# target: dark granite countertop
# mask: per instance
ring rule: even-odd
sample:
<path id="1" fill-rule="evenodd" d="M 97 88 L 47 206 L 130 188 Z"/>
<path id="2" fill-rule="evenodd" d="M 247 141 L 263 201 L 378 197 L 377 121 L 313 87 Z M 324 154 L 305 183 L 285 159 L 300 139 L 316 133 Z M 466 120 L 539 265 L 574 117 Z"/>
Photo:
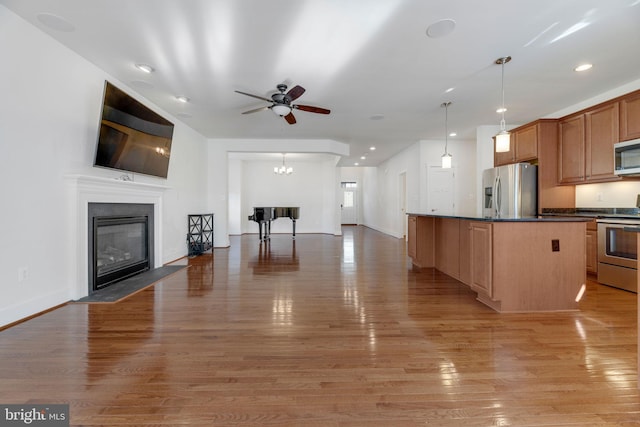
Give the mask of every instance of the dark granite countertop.
<path id="1" fill-rule="evenodd" d="M 445 218 L 490 222 L 586 222 L 591 220 L 592 218 L 578 216 L 576 215 L 565 215 L 561 216 L 557 215 L 541 216 L 534 216 L 515 218 L 493 217 L 464 216 L 456 215 L 442 215 L 434 214 L 412 213 L 407 213 L 407 215 L 414 216 L 434 217 Z"/>
<path id="2" fill-rule="evenodd" d="M 559 216 L 564 217 L 582 217 L 594 219 L 607 218 L 632 219 L 636 219 L 640 220 L 640 208 L 544 208 L 542 211 L 542 216 L 547 217 Z"/>

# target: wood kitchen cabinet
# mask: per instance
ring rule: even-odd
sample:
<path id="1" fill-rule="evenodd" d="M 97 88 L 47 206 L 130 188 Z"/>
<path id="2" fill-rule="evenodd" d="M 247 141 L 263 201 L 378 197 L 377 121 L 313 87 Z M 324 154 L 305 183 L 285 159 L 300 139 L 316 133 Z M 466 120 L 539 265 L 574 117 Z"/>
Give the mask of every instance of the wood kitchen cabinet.
<path id="1" fill-rule="evenodd" d="M 469 224 L 470 230 L 469 234 L 470 242 L 470 287 L 477 292 L 485 295 L 490 299 L 492 296 L 492 261 L 493 257 L 492 252 L 492 224 L 487 222 L 472 222 Z"/>
<path id="2" fill-rule="evenodd" d="M 639 91 L 633 92 L 620 99 L 619 104 L 620 113 L 619 134 L 619 141 L 625 141 L 633 139 L 640 138 L 640 89 Z"/>
<path id="3" fill-rule="evenodd" d="M 594 220 L 587 223 L 586 228 L 586 269 L 588 273 L 597 274 L 598 263 L 597 256 L 597 224 L 595 220 Z"/>
<path id="4" fill-rule="evenodd" d="M 535 160 L 538 155 L 538 128 L 535 121 L 533 124 L 518 128 L 511 132 L 510 152 L 495 152 L 495 137 L 494 140 L 494 165 L 499 166 L 508 164 Z"/>
<path id="5" fill-rule="evenodd" d="M 473 217 L 447 217 L 432 215 L 411 214 L 415 219 L 415 231 L 409 231 L 409 239 L 419 236 L 421 227 L 428 231 L 416 242 L 414 264 L 424 267 L 433 267 L 470 286 L 477 294 L 477 300 L 499 312 L 522 312 L 572 310 L 577 308 L 576 296 L 580 288 L 586 281 L 586 257 L 585 219 L 546 219 L 490 221 Z M 430 251 L 432 261 L 419 262 L 421 247 Z M 410 240 L 409 249 L 414 246 Z"/>
<path id="6" fill-rule="evenodd" d="M 619 104 L 615 102 L 609 102 L 586 111 L 563 118 L 559 122 L 559 182 L 563 184 L 574 184 L 596 182 L 615 181 L 621 179 L 614 174 L 614 151 L 613 144 L 619 141 Z"/>
<path id="7" fill-rule="evenodd" d="M 585 177 L 585 116 L 582 114 L 561 119 L 559 123 L 559 171 L 558 176 L 559 182 L 563 184 L 578 183 L 583 182 Z"/>
<path id="8" fill-rule="evenodd" d="M 614 162 L 615 154 L 613 145 L 619 141 L 619 103 L 610 103 L 585 113 L 585 123 L 586 129 L 585 133 L 586 141 L 585 139 L 586 155 L 585 159 L 586 167 L 586 179 L 589 181 L 608 181 L 622 179 L 614 173 Z"/>
<path id="9" fill-rule="evenodd" d="M 435 218 L 435 247 L 440 249 L 435 252 L 435 268 L 444 273 L 454 278 L 459 279 L 460 251 L 460 220 L 453 218 Z"/>
<path id="10" fill-rule="evenodd" d="M 460 235 L 459 244 L 459 276 L 458 280 L 468 285 L 471 283 L 471 225 L 472 221 L 464 219 L 459 219 L 459 237 Z"/>

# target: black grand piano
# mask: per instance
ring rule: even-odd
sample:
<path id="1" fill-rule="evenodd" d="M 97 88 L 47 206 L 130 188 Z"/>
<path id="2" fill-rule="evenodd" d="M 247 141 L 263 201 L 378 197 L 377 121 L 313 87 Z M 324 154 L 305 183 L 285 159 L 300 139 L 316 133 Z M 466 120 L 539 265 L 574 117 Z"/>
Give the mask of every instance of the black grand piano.
<path id="1" fill-rule="evenodd" d="M 295 240 L 295 229 L 296 221 L 299 217 L 299 207 L 254 207 L 254 213 L 248 217 L 248 219 L 258 223 L 259 227 L 259 240 L 265 240 L 270 238 L 271 221 L 280 218 L 288 218 L 292 220 L 293 232 L 293 237 Z M 264 226 L 264 235 L 263 232 L 263 224 Z"/>

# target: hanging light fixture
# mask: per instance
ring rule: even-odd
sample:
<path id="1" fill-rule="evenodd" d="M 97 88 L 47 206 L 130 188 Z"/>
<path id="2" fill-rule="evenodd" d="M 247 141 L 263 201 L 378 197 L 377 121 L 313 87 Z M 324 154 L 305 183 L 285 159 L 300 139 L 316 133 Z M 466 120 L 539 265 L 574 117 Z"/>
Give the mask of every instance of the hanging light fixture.
<path id="1" fill-rule="evenodd" d="M 505 118 L 505 111 L 506 111 L 504 99 L 504 65 L 509 62 L 511 59 L 510 55 L 496 60 L 495 63 L 502 66 L 502 105 L 499 111 L 503 115 L 500 124 L 501 129 L 495 138 L 496 142 L 495 151 L 498 152 L 508 152 L 510 149 L 510 133 L 506 131 Z"/>
<path id="2" fill-rule="evenodd" d="M 445 151 L 441 158 L 442 162 L 442 168 L 447 168 L 447 169 L 452 167 L 452 156 L 448 152 L 448 107 L 453 103 L 449 102 L 445 102 L 441 104 L 441 107 L 445 108 Z"/>
<path id="3" fill-rule="evenodd" d="M 285 155 L 283 152 L 282 159 L 282 166 L 277 167 L 279 166 L 274 167 L 274 172 L 275 174 L 284 175 L 289 175 L 293 173 L 293 168 L 291 167 L 287 167 L 285 164 Z"/>
<path id="4" fill-rule="evenodd" d="M 159 155 L 163 157 L 169 158 L 170 156 L 170 151 L 167 145 L 165 144 L 164 148 L 159 146 L 155 147 L 155 152 Z"/>
<path id="5" fill-rule="evenodd" d="M 270 107 L 273 112 L 277 115 L 282 117 L 287 115 L 292 112 L 291 111 L 291 107 L 289 105 L 285 104 L 275 104 L 271 107 Z"/>

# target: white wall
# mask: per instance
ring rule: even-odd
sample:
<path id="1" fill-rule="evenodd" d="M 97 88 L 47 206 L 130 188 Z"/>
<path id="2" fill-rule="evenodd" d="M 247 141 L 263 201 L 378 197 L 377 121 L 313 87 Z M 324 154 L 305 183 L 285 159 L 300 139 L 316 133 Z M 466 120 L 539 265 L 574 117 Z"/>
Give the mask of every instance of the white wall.
<path id="1" fill-rule="evenodd" d="M 286 164 L 294 169 L 293 175 L 275 175 L 273 169 L 279 162 L 260 160 L 234 160 L 229 163 L 229 175 L 238 180 L 229 186 L 229 198 L 234 200 L 233 207 L 230 211 L 235 217 L 229 219 L 230 224 L 234 224 L 231 234 L 258 233 L 258 226 L 255 222 L 248 220 L 248 216 L 253 214 L 253 207 L 268 206 L 300 207 L 300 217 L 296 223 L 296 233 L 317 233 L 340 234 L 339 213 L 339 203 L 336 198 L 339 186 L 338 170 L 335 165 L 336 159 L 329 158 L 317 161 L 303 161 L 287 160 Z M 271 233 L 291 233 L 292 229 L 291 221 L 282 219 L 273 221 Z"/>
<path id="2" fill-rule="evenodd" d="M 462 216 L 474 216 L 476 211 L 475 206 L 477 198 L 476 184 L 477 180 L 476 157 L 476 141 L 448 141 L 448 151 L 452 156 L 452 167 L 454 171 L 454 203 L 455 207 L 454 214 Z M 420 173 L 422 183 L 421 188 L 421 212 L 429 212 L 428 199 L 428 167 L 433 165 L 440 166 L 444 143 L 440 141 L 421 141 L 421 151 L 422 165 Z"/>
<path id="3" fill-rule="evenodd" d="M 207 206 L 206 159 L 206 142 L 204 138 L 142 98 L 123 83 L 119 82 L 0 5 L 0 24 L 5 42 L 0 44 L 0 56 L 4 65 L 0 69 L 0 144 L 2 151 L 0 158 L 0 199 L 3 205 L 0 214 L 0 326 L 68 301 L 74 291 L 69 286 L 75 276 L 74 262 L 87 262 L 73 259 L 76 249 L 70 239 L 70 225 L 67 220 L 71 214 L 67 175 L 80 174 L 117 178 L 122 172 L 92 168 L 105 78 L 111 81 L 176 124 L 168 180 L 136 175 L 135 181 L 161 184 L 170 187 L 165 193 L 163 208 L 163 262 L 186 255 L 187 214 L 204 210 Z M 27 277 L 19 281 L 18 272 L 26 269 Z"/>
<path id="4" fill-rule="evenodd" d="M 426 213 L 428 209 L 428 179 L 428 165 L 440 165 L 444 145 L 444 141 L 420 141 L 399 153 L 376 168 L 362 168 L 362 208 L 361 223 L 366 226 L 399 238 L 404 235 L 406 216 L 401 210 L 400 181 L 401 174 L 406 173 L 406 213 Z M 456 215 L 475 216 L 477 175 L 476 170 L 476 141 L 448 141 L 449 151 L 453 156 L 452 165 L 456 171 L 454 180 Z"/>

